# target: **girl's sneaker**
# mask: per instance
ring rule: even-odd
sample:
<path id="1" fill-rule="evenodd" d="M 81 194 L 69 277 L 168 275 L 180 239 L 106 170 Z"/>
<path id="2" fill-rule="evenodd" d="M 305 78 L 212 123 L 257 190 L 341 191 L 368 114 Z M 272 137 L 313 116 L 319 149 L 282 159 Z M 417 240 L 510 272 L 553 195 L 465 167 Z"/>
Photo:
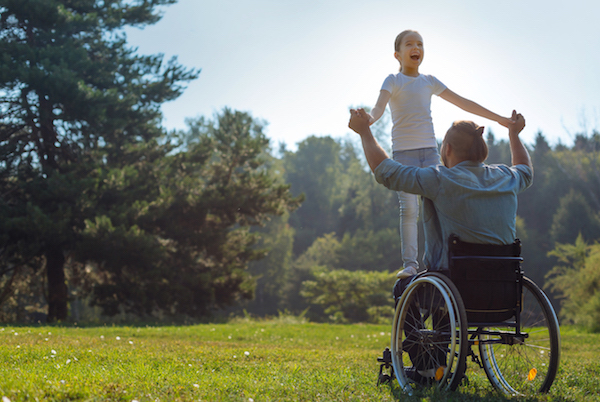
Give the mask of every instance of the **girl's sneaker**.
<path id="1" fill-rule="evenodd" d="M 412 276 L 416 275 L 417 273 L 417 271 L 415 267 L 409 266 L 405 268 L 397 273 L 397 278 L 402 279 Z"/>

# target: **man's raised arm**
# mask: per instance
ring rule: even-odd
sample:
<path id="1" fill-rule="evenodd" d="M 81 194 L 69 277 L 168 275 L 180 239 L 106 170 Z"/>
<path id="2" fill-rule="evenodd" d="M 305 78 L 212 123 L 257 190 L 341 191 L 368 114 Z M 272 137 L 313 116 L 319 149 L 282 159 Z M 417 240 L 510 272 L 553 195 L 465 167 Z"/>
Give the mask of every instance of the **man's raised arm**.
<path id="1" fill-rule="evenodd" d="M 519 135 L 525 126 L 525 120 L 523 116 L 515 111 L 513 110 L 511 122 L 508 126 L 509 132 L 509 137 L 512 161 L 512 165 L 526 165 L 533 171 L 532 163 L 528 152 L 526 148 L 522 143 L 519 137 Z"/>
<path id="2" fill-rule="evenodd" d="M 372 134 L 369 123 L 369 115 L 362 109 L 355 110 L 351 109 L 350 111 L 351 115 L 349 123 L 349 127 L 360 135 L 363 148 L 366 158 L 370 168 L 374 172 L 378 165 L 386 159 L 388 159 L 388 155 L 375 139 Z"/>

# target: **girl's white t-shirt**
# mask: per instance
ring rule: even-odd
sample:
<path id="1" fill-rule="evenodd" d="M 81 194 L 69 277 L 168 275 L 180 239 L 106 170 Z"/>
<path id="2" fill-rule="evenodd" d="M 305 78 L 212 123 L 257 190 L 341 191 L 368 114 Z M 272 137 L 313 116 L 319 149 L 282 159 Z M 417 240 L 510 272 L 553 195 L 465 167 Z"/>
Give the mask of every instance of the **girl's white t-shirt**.
<path id="1" fill-rule="evenodd" d="M 431 96 L 441 94 L 447 87 L 434 76 L 421 74 L 415 78 L 399 73 L 389 75 L 385 80 L 381 89 L 388 91 L 391 95 L 389 102 L 393 122 L 392 135 L 392 150 L 397 151 L 437 147 L 431 114 Z"/>

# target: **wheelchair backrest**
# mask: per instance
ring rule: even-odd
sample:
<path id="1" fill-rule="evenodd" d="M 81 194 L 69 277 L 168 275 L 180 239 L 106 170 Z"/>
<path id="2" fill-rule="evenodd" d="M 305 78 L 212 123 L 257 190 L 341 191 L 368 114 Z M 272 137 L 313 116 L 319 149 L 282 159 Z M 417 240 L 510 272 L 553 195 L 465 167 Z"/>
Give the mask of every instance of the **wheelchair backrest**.
<path id="1" fill-rule="evenodd" d="M 507 245 L 474 244 L 461 241 L 455 234 L 449 237 L 449 260 L 450 276 L 459 291 L 464 303 L 469 323 L 489 323 L 506 321 L 513 317 L 517 318 L 520 312 L 521 284 L 523 273 L 521 269 L 521 243 L 517 238 L 514 243 Z"/>

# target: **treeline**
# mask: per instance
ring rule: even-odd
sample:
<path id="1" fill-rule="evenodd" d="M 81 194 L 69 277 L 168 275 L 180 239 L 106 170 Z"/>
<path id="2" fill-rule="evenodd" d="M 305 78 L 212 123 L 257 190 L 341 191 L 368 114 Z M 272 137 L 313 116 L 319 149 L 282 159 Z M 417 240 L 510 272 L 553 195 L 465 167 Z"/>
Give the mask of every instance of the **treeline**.
<path id="1" fill-rule="evenodd" d="M 103 316 L 168 317 L 204 317 L 254 294 L 246 272 L 248 262 L 261 258 L 264 252 L 254 247 L 258 236 L 248 229 L 294 209 L 302 199 L 295 199 L 274 171 L 261 125 L 246 114 L 225 110 L 215 125 L 191 122 L 189 133 L 166 133 L 161 124 L 161 104 L 178 97 L 188 82 L 198 77 L 199 71 L 182 67 L 175 58 L 165 62 L 162 55 L 142 56 L 128 46 L 123 30 L 127 26 L 143 27 L 160 20 L 161 6 L 173 4 L 175 0 L 156 0 L 137 2 L 35 0 L 3 2 L 0 8 L 0 210 L 0 321 L 76 321 Z"/>
<path id="2" fill-rule="evenodd" d="M 398 226 L 398 205 L 396 194 L 377 184 L 365 165 L 360 144 L 353 138 L 309 137 L 298 144 L 297 151 L 280 150 L 279 160 L 284 180 L 290 184 L 293 195 L 305 194 L 305 200 L 295 212 L 277 219 L 261 231 L 263 245 L 269 245 L 271 251 L 264 260 L 252 263 L 250 271 L 256 282 L 255 300 L 244 305 L 246 312 L 257 316 L 270 315 L 285 311 L 295 314 L 305 314 L 312 319 L 340 322 L 357 321 L 387 321 L 392 310 L 391 289 L 395 274 L 401 267 Z M 582 276 L 579 281 L 587 286 L 587 292 L 572 292 L 574 286 L 562 285 L 565 276 L 556 277 L 565 271 L 553 267 L 571 258 L 564 253 L 564 245 L 574 243 L 577 238 L 593 251 L 593 242 L 600 239 L 600 133 L 595 132 L 576 134 L 573 144 L 550 146 L 542 133 L 538 133 L 533 144 L 528 144 L 534 166 L 534 185 L 520 195 L 517 222 L 518 236 L 523 242 L 524 267 L 526 274 L 542 287 L 546 285 L 557 306 L 563 297 L 578 298 L 600 297 L 600 280 Z M 487 137 L 489 152 L 487 163 L 511 163 L 508 140 L 490 132 Z M 564 320 L 577 321 L 571 311 L 561 316 Z M 596 261 L 590 269 L 600 275 L 600 264 Z M 580 253 L 576 264 L 582 265 L 585 256 Z"/>
<path id="3" fill-rule="evenodd" d="M 176 1 L 155 0 L 126 5 L 100 1 L 32 0 L 5 2 L 0 9 L 0 259 L 0 321 L 87 321 L 113 317 L 151 319 L 204 319 L 225 312 L 267 316 L 285 312 L 303 314 L 318 322 L 388 321 L 392 311 L 391 289 L 400 261 L 397 196 L 376 183 L 366 167 L 357 138 L 307 137 L 293 152 L 283 147 L 275 152 L 263 131 L 264 124 L 246 113 L 225 109 L 213 119 L 189 119 L 187 130 L 168 132 L 161 126 L 161 104 L 177 98 L 200 71 L 183 67 L 174 59 L 165 62 L 161 55 L 141 56 L 128 47 L 123 27 L 142 27 L 160 20 L 160 7 Z M 600 240 L 600 137 L 596 132 L 577 135 L 573 144 L 549 146 L 541 132 L 530 146 L 535 168 L 534 186 L 520 196 L 518 235 L 523 240 L 526 273 L 540 284 L 547 284 L 566 298 L 563 318 L 578 322 L 591 311 L 600 311 L 596 238 Z M 507 141 L 489 134 L 490 162 L 510 162 Z M 387 139 L 387 130 L 381 125 L 376 136 Z"/>

